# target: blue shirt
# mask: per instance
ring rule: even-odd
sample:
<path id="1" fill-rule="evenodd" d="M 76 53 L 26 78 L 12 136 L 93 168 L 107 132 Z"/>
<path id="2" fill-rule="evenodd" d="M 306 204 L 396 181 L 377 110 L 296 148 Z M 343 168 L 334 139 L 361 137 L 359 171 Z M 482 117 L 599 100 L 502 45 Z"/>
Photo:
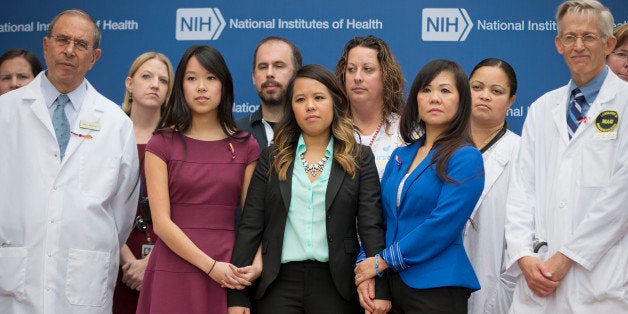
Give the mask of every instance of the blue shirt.
<path id="1" fill-rule="evenodd" d="M 588 83 L 580 87 L 579 88 L 584 96 L 586 101 L 589 105 L 593 104 L 601 88 L 604 81 L 607 76 L 609 70 L 608 66 L 605 66 L 603 71 L 592 80 Z M 571 95 L 569 101 L 570 103 L 573 99 L 573 95 L 571 92 L 577 87 L 572 79 L 570 85 L 569 90 Z"/>
<path id="2" fill-rule="evenodd" d="M 74 90 L 67 94 L 70 100 L 70 105 L 65 105 L 64 111 L 68 120 L 71 130 L 73 129 L 79 114 L 81 106 L 87 92 L 87 87 L 86 80 L 83 79 L 82 83 Z M 41 77 L 41 89 L 51 118 L 57 106 L 56 98 L 61 94 L 48 79 L 46 75 L 47 71 Z"/>
<path id="3" fill-rule="evenodd" d="M 302 135 L 300 135 L 297 146 L 293 168 L 291 191 L 291 199 L 284 234 L 281 262 L 284 263 L 296 261 L 314 260 L 324 262 L 329 261 L 329 253 L 326 230 L 326 191 L 330 175 L 333 158 L 333 136 L 326 147 L 325 155 L 328 159 L 321 174 L 314 182 L 310 182 L 299 156 L 307 150 Z"/>

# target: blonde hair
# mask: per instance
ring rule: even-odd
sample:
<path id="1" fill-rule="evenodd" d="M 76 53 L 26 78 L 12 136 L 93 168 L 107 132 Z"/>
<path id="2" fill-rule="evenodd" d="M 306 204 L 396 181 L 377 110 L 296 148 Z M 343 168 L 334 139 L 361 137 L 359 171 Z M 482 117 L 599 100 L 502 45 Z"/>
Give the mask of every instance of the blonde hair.
<path id="1" fill-rule="evenodd" d="M 166 65 L 168 73 L 168 88 L 165 100 L 161 107 L 162 113 L 164 107 L 169 99 L 172 92 L 174 79 L 174 74 L 172 65 L 168 57 L 161 53 L 157 52 L 146 52 L 136 58 L 132 64 L 129 70 L 128 77 L 133 78 L 137 71 L 143 64 L 149 60 L 156 59 L 162 62 Z M 122 108 L 125 113 L 130 116 L 132 107 L 132 99 L 131 94 L 126 88 Z"/>

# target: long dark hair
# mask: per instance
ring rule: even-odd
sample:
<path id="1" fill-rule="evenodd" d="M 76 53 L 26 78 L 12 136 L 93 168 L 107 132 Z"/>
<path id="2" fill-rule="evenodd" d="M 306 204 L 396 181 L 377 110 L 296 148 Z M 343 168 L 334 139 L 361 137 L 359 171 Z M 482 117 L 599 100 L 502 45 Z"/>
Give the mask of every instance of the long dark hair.
<path id="1" fill-rule="evenodd" d="M 192 121 L 192 115 L 184 97 L 183 85 L 186 68 L 191 57 L 194 56 L 203 67 L 208 71 L 214 74 L 218 78 L 222 85 L 220 102 L 218 106 L 218 115 L 220 124 L 223 131 L 229 138 L 242 138 L 236 125 L 232 112 L 234 97 L 232 76 L 223 57 L 218 50 L 212 47 L 203 45 L 193 45 L 188 48 L 181 59 L 176 69 L 172 93 L 158 124 L 156 133 L 167 132 L 173 132 L 182 134 L 190 129 Z"/>
<path id="2" fill-rule="evenodd" d="M 355 142 L 353 126 L 347 114 L 348 100 L 344 89 L 336 79 L 333 73 L 324 67 L 316 64 L 309 64 L 298 70 L 287 86 L 284 104 L 284 115 L 277 127 L 274 141 L 278 153 L 271 164 L 281 180 L 286 180 L 288 168 L 295 157 L 296 147 L 301 130 L 292 111 L 292 103 L 294 83 L 297 78 L 309 78 L 318 81 L 328 89 L 333 102 L 333 119 L 331 125 L 331 135 L 334 139 L 334 160 L 339 163 L 348 174 L 354 177 L 357 171 L 358 165 L 356 158 L 359 153 L 359 145 Z"/>
<path id="3" fill-rule="evenodd" d="M 429 164 L 436 164 L 436 171 L 439 178 L 444 181 L 451 183 L 455 181 L 447 175 L 446 165 L 453 154 L 460 148 L 466 145 L 474 146 L 471 137 L 469 124 L 471 109 L 471 102 L 470 89 L 467 75 L 461 67 L 456 63 L 452 61 L 439 59 L 431 61 L 422 68 L 413 81 L 409 95 L 400 120 L 400 133 L 403 139 L 408 143 L 415 143 L 418 139 L 417 134 L 422 134 L 425 130 L 425 124 L 421 119 L 418 112 L 418 106 L 417 95 L 426 86 L 441 72 L 448 72 L 453 74 L 455 79 L 455 86 L 459 95 L 459 103 L 457 112 L 446 129 L 436 140 L 433 147 L 435 151 Z"/>

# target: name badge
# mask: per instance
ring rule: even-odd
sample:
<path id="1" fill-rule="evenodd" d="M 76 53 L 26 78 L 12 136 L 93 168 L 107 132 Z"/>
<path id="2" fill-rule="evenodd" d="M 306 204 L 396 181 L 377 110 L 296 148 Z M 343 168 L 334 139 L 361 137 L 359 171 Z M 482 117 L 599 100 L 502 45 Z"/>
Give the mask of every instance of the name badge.
<path id="1" fill-rule="evenodd" d="M 601 140 L 613 140 L 617 138 L 617 132 L 615 131 L 613 132 L 599 132 L 594 134 L 594 139 Z"/>
<path id="2" fill-rule="evenodd" d="M 79 124 L 79 127 L 85 129 L 93 130 L 96 131 L 100 131 L 101 127 L 99 123 L 97 122 L 91 122 L 83 120 L 81 120 Z"/>
<path id="3" fill-rule="evenodd" d="M 619 118 L 618 112 L 613 110 L 608 110 L 600 113 L 595 121 L 595 125 L 598 132 L 594 136 L 595 139 L 606 140 L 613 140 L 617 138 L 617 132 L 616 127 L 618 126 Z"/>

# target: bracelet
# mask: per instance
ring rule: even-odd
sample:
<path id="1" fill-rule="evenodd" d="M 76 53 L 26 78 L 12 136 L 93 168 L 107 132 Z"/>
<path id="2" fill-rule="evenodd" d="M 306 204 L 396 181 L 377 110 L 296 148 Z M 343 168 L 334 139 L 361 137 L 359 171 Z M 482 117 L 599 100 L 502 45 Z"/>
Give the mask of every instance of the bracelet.
<path id="1" fill-rule="evenodd" d="M 207 273 L 208 277 L 214 268 L 217 262 L 217 260 L 214 260 L 214 262 Z"/>
<path id="2" fill-rule="evenodd" d="M 383 272 L 379 271 L 379 254 L 375 254 L 375 269 L 377 276 L 381 278 L 383 276 Z"/>

